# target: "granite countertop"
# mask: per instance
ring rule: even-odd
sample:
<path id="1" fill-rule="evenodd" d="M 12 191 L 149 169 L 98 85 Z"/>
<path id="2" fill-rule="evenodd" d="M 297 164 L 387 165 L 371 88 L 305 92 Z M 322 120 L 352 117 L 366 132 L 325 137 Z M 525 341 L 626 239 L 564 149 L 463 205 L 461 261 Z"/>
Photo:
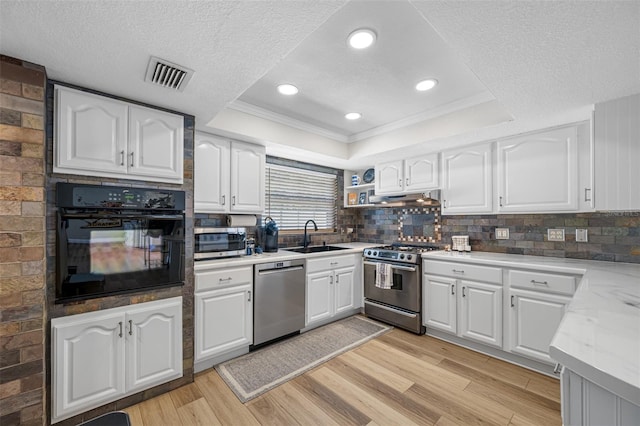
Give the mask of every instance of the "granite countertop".
<path id="1" fill-rule="evenodd" d="M 488 264 L 514 268 L 535 267 L 554 272 L 581 275 L 579 286 L 570 303 L 550 346 L 550 356 L 564 366 L 590 381 L 635 404 L 640 406 L 640 265 L 635 264 L 542 257 L 479 252 L 464 253 L 444 252 L 429 252 L 422 257 L 442 260 L 459 261 L 478 264 Z"/>
<path id="2" fill-rule="evenodd" d="M 357 253 L 361 253 L 365 248 L 375 246 L 375 244 L 369 243 L 356 243 L 343 243 L 329 244 L 333 246 L 345 247 L 345 250 L 331 251 L 307 254 L 293 252 L 286 249 L 280 249 L 276 252 L 270 253 L 264 253 L 238 257 L 208 260 L 195 261 L 194 270 L 197 271 L 204 269 L 233 267 L 240 266 L 248 266 L 256 264 L 297 259 L 306 259 Z"/>

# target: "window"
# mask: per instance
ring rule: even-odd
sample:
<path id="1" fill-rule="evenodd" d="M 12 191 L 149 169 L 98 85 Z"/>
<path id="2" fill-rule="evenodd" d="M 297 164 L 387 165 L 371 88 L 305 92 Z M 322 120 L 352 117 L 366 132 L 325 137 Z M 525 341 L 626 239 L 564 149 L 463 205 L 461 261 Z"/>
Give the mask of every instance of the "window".
<path id="1" fill-rule="evenodd" d="M 265 215 L 276 221 L 280 230 L 302 230 L 307 220 L 314 219 L 319 229 L 336 229 L 336 216 L 337 178 L 336 174 L 323 173 L 285 166 L 272 164 L 267 164 L 266 171 L 266 206 Z"/>

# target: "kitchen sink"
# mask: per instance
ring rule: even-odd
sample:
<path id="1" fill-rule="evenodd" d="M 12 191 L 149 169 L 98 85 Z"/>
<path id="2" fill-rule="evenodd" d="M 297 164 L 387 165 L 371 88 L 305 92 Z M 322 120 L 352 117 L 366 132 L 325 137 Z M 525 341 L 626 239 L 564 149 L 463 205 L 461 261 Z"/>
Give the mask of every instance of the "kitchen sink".
<path id="1" fill-rule="evenodd" d="M 314 253 L 331 251 L 344 250 L 349 248 L 327 245 L 323 245 L 321 246 L 310 246 L 306 247 L 290 248 L 285 249 L 285 250 L 294 252 L 299 253 Z"/>

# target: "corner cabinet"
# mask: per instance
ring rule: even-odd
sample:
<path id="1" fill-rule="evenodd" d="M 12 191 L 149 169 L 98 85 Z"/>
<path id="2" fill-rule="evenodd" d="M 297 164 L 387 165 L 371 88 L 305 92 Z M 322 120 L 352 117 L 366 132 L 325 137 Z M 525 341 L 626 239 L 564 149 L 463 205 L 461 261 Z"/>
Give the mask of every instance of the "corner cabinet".
<path id="1" fill-rule="evenodd" d="M 182 297 L 168 299 L 58 318 L 51 320 L 52 343 L 52 424 L 105 404 L 183 376 L 182 329 Z"/>
<path id="2" fill-rule="evenodd" d="M 352 314 L 354 310 L 362 306 L 360 293 L 361 263 L 356 255 L 344 255 L 311 259 L 307 260 L 306 293 L 306 326 L 319 325 L 344 316 Z"/>
<path id="3" fill-rule="evenodd" d="M 375 193 L 378 195 L 391 195 L 405 193 L 410 193 L 437 188 L 439 184 L 439 180 L 438 153 L 415 157 L 408 159 L 376 164 L 375 169 Z"/>
<path id="4" fill-rule="evenodd" d="M 195 353 L 195 372 L 201 371 L 227 359 L 248 352 L 249 347 L 253 342 L 253 266 L 246 267 L 215 269 L 198 269 L 195 273 L 195 332 L 194 337 Z"/>
<path id="5" fill-rule="evenodd" d="M 442 186 L 442 214 L 458 214 L 489 213 L 493 211 L 493 168 L 492 143 L 485 143 L 455 150 L 442 152 L 443 181 Z"/>
<path id="6" fill-rule="evenodd" d="M 260 213 L 264 212 L 265 171 L 266 155 L 264 147 L 242 142 L 225 140 L 202 132 L 196 132 L 194 152 L 194 210 L 198 213 Z"/>
<path id="7" fill-rule="evenodd" d="M 497 141 L 498 212 L 543 212 L 588 210 L 592 208 L 592 195 L 590 155 L 590 141 L 588 125 L 584 124 L 581 127 L 574 125 L 503 140 Z M 586 154 L 587 158 L 580 161 Z M 586 146 L 580 147 L 579 143 Z"/>
<path id="8" fill-rule="evenodd" d="M 128 103 L 62 86 L 55 85 L 54 173 L 61 173 L 152 181 L 181 184 L 183 180 L 184 123 L 184 118 L 179 115 Z"/>

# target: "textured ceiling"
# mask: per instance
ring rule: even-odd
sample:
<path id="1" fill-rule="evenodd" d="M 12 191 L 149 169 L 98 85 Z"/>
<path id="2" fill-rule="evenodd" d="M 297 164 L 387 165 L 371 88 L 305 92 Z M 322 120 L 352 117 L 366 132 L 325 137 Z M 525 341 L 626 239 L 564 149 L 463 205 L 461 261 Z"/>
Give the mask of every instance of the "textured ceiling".
<path id="1" fill-rule="evenodd" d="M 527 131 L 580 117 L 594 103 L 640 92 L 640 1 L 418 1 L 362 2 L 301 0 L 297 1 L 14 1 L 0 0 L 0 52 L 45 66 L 50 78 L 193 114 L 199 129 L 224 132 L 232 120 L 236 136 L 279 147 L 278 152 L 285 155 L 288 146 L 300 158 L 305 151 L 327 163 L 335 156 L 337 165 L 370 164 L 382 158 L 390 158 Z M 341 149 L 340 138 L 314 139 L 317 135 L 284 126 L 273 127 L 259 114 L 230 115 L 228 107 L 240 98 L 245 105 L 261 97 L 252 95 L 265 83 L 272 84 L 282 71 L 313 78 L 320 83 L 311 89 L 312 98 L 299 97 L 301 103 L 318 107 L 321 113 L 309 119 L 302 108 L 284 104 L 259 106 L 340 135 L 352 135 L 421 110 L 426 112 L 425 122 L 366 138 L 362 138 Z M 431 92 L 417 102 L 412 88 L 401 106 L 391 96 L 415 84 L 413 71 L 437 65 L 423 60 L 431 47 L 455 61 L 457 69 L 447 69 L 442 80 L 460 71 L 470 86 L 458 94 Z M 367 24 L 366 19 L 379 19 L 379 11 L 390 6 L 398 8 L 379 23 L 380 39 L 372 55 L 356 63 L 344 56 L 344 29 Z M 184 92 L 174 92 L 143 82 L 149 56 L 153 55 L 194 69 L 196 73 Z M 387 29 L 397 25 L 396 18 L 406 24 L 406 32 L 423 31 L 426 38 L 409 60 L 384 46 Z M 347 128 L 342 118 L 330 118 L 347 109 L 356 108 L 360 100 L 366 120 Z M 326 58 L 322 71 L 304 64 Z M 335 42 L 343 52 L 335 63 L 330 58 L 337 52 Z M 468 100 L 447 103 L 446 96 Z M 495 101 L 470 106 L 489 97 Z M 216 116 L 216 129 L 206 126 Z M 259 129 L 270 136 L 249 133 Z M 330 100 L 333 92 L 338 90 L 337 101 Z M 360 72 L 343 72 L 360 67 Z"/>

